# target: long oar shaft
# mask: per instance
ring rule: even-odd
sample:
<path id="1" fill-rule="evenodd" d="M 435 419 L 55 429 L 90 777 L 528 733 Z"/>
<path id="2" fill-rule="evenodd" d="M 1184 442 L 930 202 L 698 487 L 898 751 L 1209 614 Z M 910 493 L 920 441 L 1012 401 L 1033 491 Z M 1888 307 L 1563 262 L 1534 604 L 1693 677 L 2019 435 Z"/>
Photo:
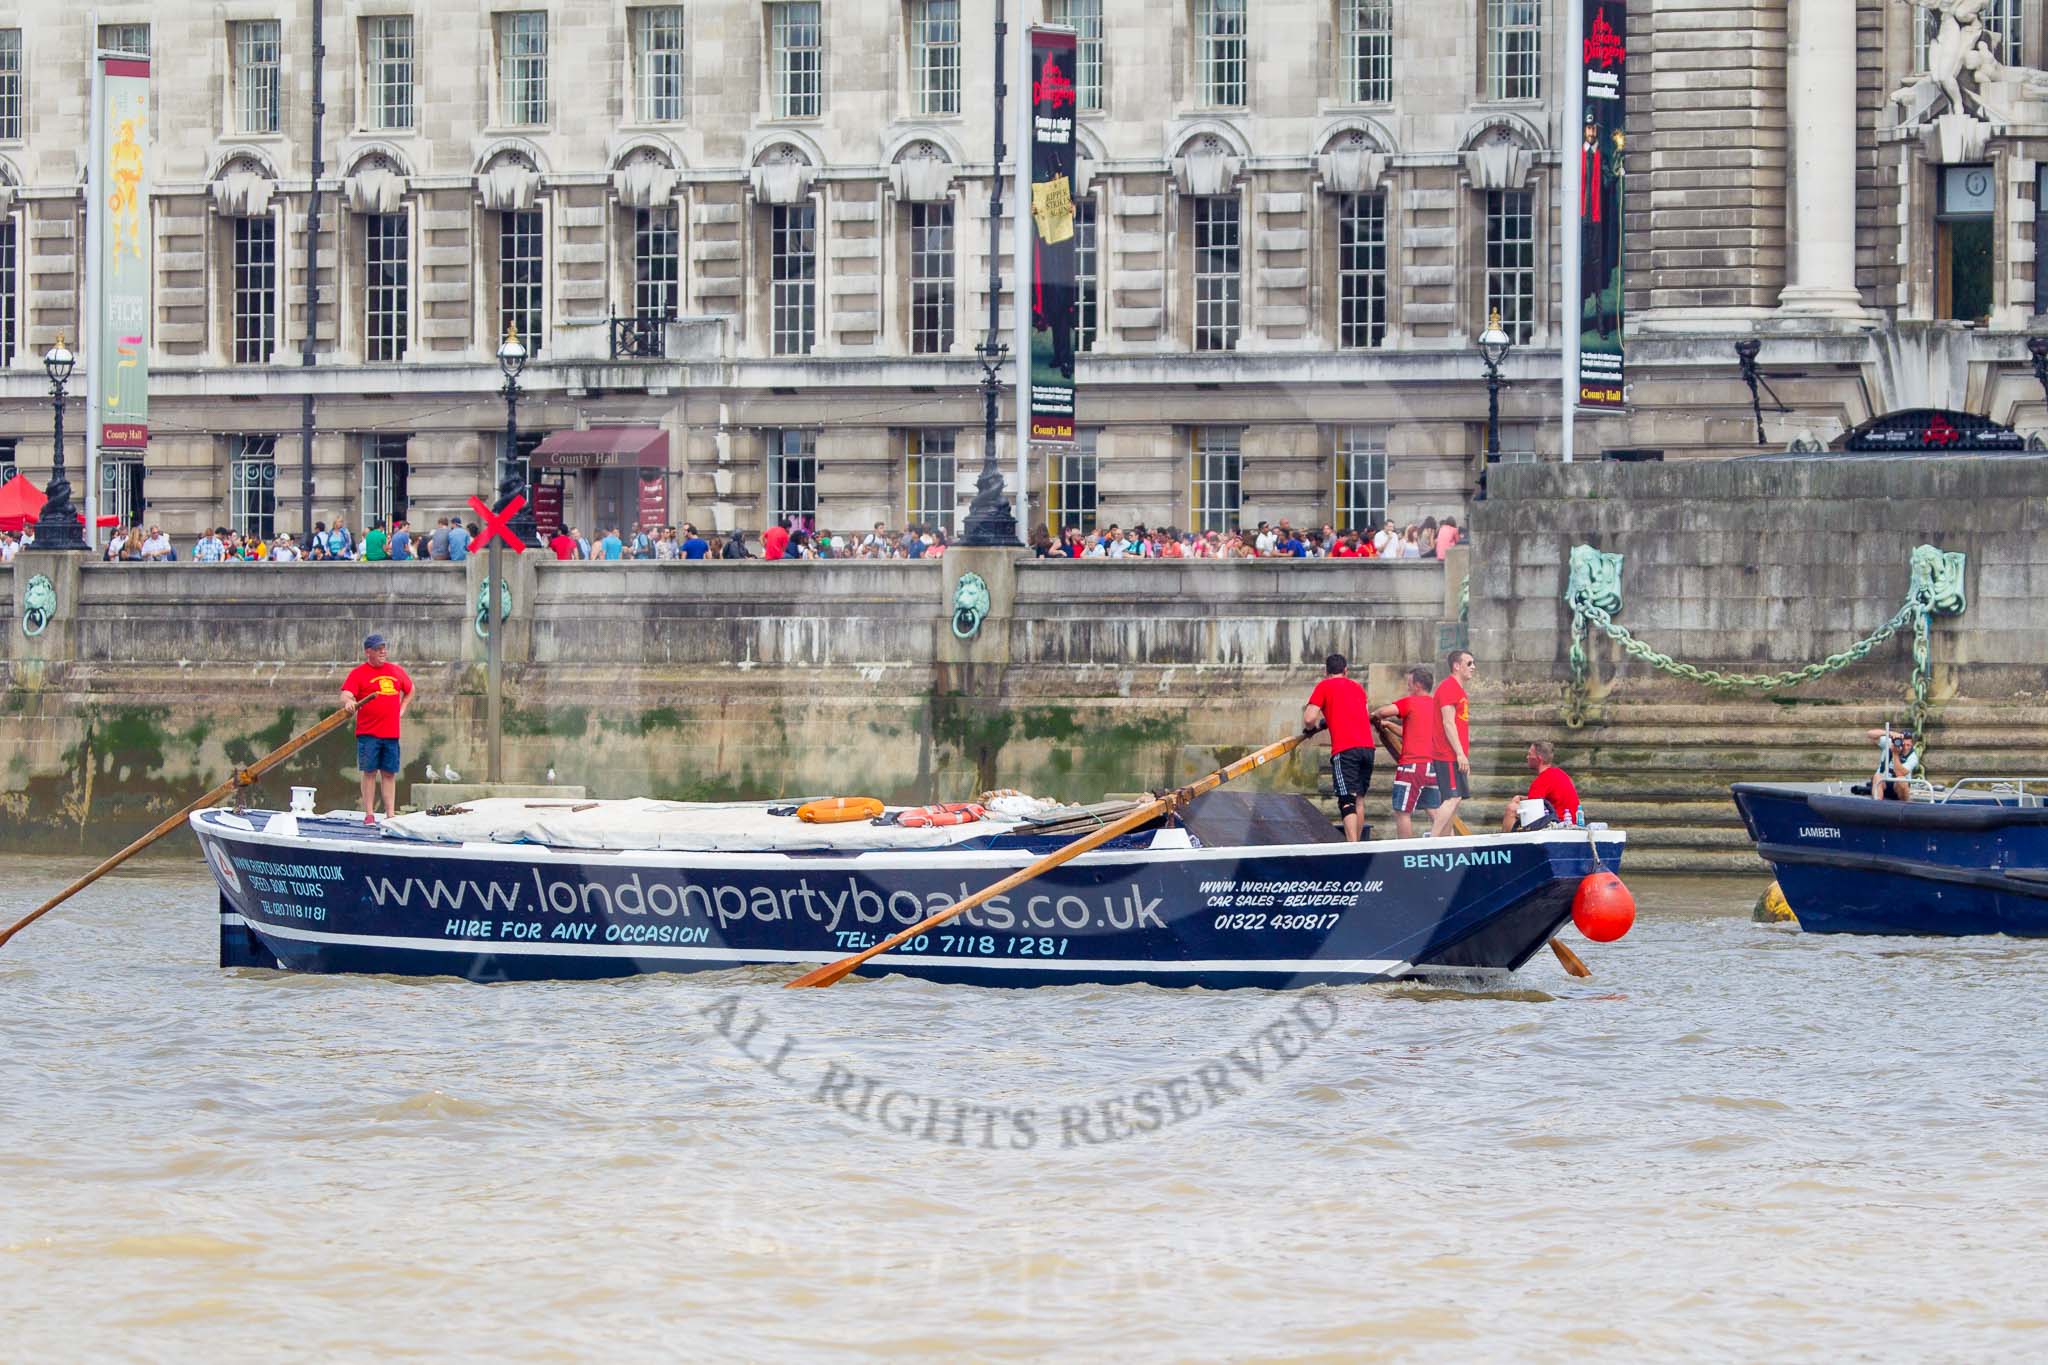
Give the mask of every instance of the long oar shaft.
<path id="1" fill-rule="evenodd" d="M 247 786 L 262 774 L 335 728 L 349 717 L 350 712 L 342 707 L 317 724 L 237 773 L 234 777 L 190 802 L 158 825 L 0 933 L 0 947 L 4 947 L 17 933 L 144 849 L 182 826 L 193 813 L 212 805 L 242 786 Z"/>
<path id="2" fill-rule="evenodd" d="M 1159 815 L 1182 807 L 1195 798 L 1293 750 L 1305 737 L 1297 735 L 1257 750 L 1186 787 L 1144 803 L 1121 818 L 1087 834 L 1042 859 L 858 953 L 818 967 L 789 983 L 790 987 L 827 987 L 839 981 L 868 961 L 989 900 L 1007 892 L 1120 835 L 1136 829 Z"/>

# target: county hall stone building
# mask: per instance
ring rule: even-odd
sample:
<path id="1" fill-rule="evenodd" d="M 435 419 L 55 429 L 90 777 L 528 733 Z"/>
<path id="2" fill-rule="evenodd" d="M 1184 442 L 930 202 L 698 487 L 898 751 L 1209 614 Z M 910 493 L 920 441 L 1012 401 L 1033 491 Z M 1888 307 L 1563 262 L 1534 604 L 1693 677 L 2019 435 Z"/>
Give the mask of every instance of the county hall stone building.
<path id="1" fill-rule="evenodd" d="M 307 252 L 315 54 L 311 0 L 106 0 L 97 8 L 0 2 L 0 457 L 40 483 L 49 472 L 50 409 L 41 353 L 79 330 L 90 55 L 95 43 L 153 57 L 154 363 L 149 450 L 102 463 L 104 509 L 188 534 L 204 524 L 298 530 L 302 467 L 311 458 L 315 518 L 433 517 L 490 486 L 506 419 L 494 351 L 509 324 L 534 353 L 522 377 L 521 446 L 582 528 L 652 515 L 726 529 L 799 512 L 830 528 L 958 522 L 982 455 L 976 346 L 985 336 L 993 9 L 989 0 L 326 0 L 320 232 Z M 1500 437 L 1507 459 L 1558 458 L 1560 199 L 1563 5 L 1548 0 L 1030 0 L 1028 16 L 1080 31 L 1082 352 L 1077 447 L 1033 454 L 1027 520 L 1218 526 L 1270 517 L 1343 524 L 1464 512 L 1485 444 L 1487 387 L 1474 339 L 1495 309 L 1512 337 Z M 1627 20 L 1629 411 L 1578 423 L 1578 457 L 1716 454 L 1755 447 L 1752 407 L 1733 344 L 1758 339 L 1765 444 L 1819 443 L 1898 408 L 1954 408 L 2030 429 L 2042 421 L 2024 334 L 2044 308 L 2033 243 L 2048 80 L 2028 67 L 2048 42 L 2032 0 L 1635 0 Z M 313 368 L 301 367 L 309 264 L 319 292 Z M 299 439 L 301 397 L 318 399 L 311 452 Z M 78 479 L 84 424 L 73 406 L 69 462 Z"/>

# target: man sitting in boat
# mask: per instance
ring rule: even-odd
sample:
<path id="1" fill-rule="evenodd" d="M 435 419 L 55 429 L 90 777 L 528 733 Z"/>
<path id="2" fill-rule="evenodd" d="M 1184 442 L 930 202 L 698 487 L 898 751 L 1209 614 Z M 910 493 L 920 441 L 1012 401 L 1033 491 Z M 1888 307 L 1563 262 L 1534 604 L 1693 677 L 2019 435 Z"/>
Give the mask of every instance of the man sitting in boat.
<path id="1" fill-rule="evenodd" d="M 1867 737 L 1879 743 L 1879 761 L 1870 785 L 1870 793 L 1875 799 L 1905 801 L 1910 798 L 1909 782 L 1916 776 L 1919 761 L 1915 737 L 1912 733 L 1893 730 L 1887 721 L 1884 727 L 1867 731 Z"/>
<path id="2" fill-rule="evenodd" d="M 1576 824 L 1580 810 L 1580 803 L 1575 784 L 1566 772 L 1555 764 L 1555 748 L 1549 740 L 1538 740 L 1529 745 L 1525 758 L 1534 777 L 1524 798 L 1509 803 L 1502 825 L 1503 832 L 1537 830 L 1556 824 Z"/>
<path id="3" fill-rule="evenodd" d="M 1304 736 L 1311 735 L 1324 728 L 1329 729 L 1332 754 L 1332 779 L 1347 839 L 1355 843 L 1363 839 L 1364 813 L 1360 802 L 1370 784 L 1376 754 L 1365 687 L 1347 676 L 1348 661 L 1344 655 L 1334 653 L 1326 657 L 1326 675 L 1313 691 L 1303 711 Z"/>

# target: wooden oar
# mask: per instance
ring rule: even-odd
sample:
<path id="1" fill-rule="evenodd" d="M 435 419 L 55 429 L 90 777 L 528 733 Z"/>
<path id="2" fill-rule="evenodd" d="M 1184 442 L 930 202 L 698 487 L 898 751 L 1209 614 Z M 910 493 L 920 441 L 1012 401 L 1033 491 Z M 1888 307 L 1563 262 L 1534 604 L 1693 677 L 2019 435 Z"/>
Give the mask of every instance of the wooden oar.
<path id="1" fill-rule="evenodd" d="M 0 947 L 4 947 L 17 933 L 145 848 L 184 825 L 191 814 L 214 804 L 233 793 L 238 788 L 250 785 L 262 774 L 341 725 L 352 713 L 346 708 L 340 708 L 269 754 L 236 773 L 231 779 L 192 801 L 147 833 L 67 887 L 57 895 L 0 933 Z"/>
<path id="2" fill-rule="evenodd" d="M 1551 938 L 1549 945 L 1563 968 L 1574 978 L 1591 979 L 1591 970 L 1576 953 L 1558 939 Z M 1400 750 L 1401 733 L 1399 729 L 1376 717 L 1373 722 L 1382 743 L 1398 761 Z M 1452 822 L 1457 833 L 1462 836 L 1469 836 L 1473 831 L 1455 814 Z"/>
<path id="3" fill-rule="evenodd" d="M 1074 858 L 1160 816 L 1180 809 L 1196 798 L 1233 779 L 1286 755 L 1301 744 L 1307 736 L 1297 734 L 1262 748 L 1188 786 L 1141 803 L 1128 814 L 1089 833 L 1044 858 L 860 952 L 814 969 L 787 984 L 791 987 L 825 987 L 835 984 L 867 961 L 959 915 L 1040 876 Z"/>

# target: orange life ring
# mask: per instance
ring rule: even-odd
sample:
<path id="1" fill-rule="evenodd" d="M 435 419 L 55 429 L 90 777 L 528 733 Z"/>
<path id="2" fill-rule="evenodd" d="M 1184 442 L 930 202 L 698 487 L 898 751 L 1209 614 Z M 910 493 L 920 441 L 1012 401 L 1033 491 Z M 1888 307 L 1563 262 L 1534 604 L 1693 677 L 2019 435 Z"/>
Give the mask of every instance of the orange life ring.
<path id="1" fill-rule="evenodd" d="M 812 801 L 800 806 L 796 813 L 800 820 L 810 823 L 834 823 L 870 820 L 882 813 L 884 806 L 880 800 L 869 797 L 838 797 Z"/>
<path id="2" fill-rule="evenodd" d="M 975 803 L 950 803 L 909 809 L 899 815 L 897 822 L 900 826 L 914 828 L 938 826 L 956 826 L 982 820 L 986 813 L 984 807 Z"/>

